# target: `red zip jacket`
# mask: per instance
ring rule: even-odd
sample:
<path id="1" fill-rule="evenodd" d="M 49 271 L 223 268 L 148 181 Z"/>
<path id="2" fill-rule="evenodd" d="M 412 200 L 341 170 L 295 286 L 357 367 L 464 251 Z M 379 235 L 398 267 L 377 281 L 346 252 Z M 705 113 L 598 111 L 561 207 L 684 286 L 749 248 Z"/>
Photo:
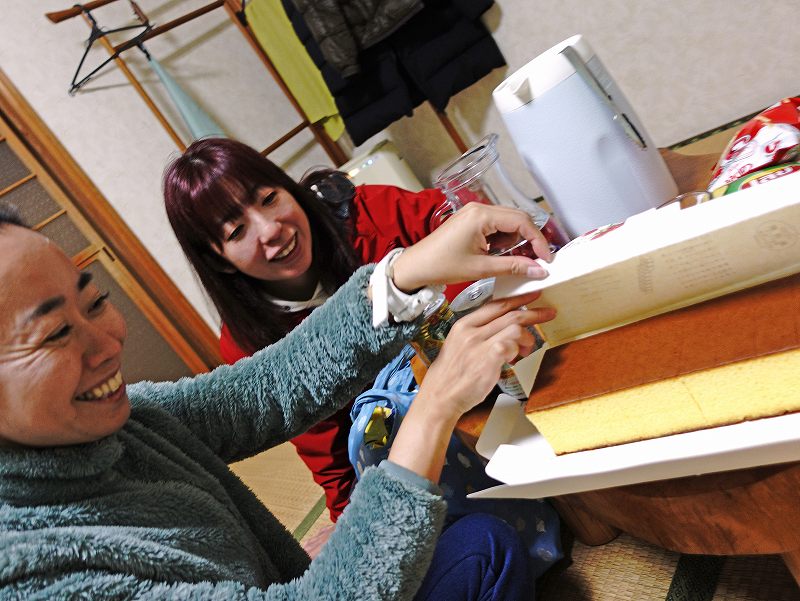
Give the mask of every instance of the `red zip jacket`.
<path id="1" fill-rule="evenodd" d="M 362 265 L 379 261 L 392 249 L 410 246 L 430 233 L 430 219 L 434 211 L 444 200 L 443 193 L 434 189 L 426 189 L 416 193 L 392 186 L 376 185 L 357 186 L 351 210 L 354 227 L 353 246 Z M 311 471 L 314 479 L 324 489 L 331 518 L 335 523 L 347 503 L 351 489 L 355 482 L 355 474 L 348 457 L 347 441 L 351 423 L 349 413 L 352 401 L 345 408 L 291 440 L 301 458 Z M 223 323 L 220 340 L 221 355 L 228 364 L 248 355 L 234 341 L 227 327 Z M 309 314 L 308 310 L 295 313 L 298 324 Z M 462 287 L 448 289 L 448 297 L 452 298 Z"/>

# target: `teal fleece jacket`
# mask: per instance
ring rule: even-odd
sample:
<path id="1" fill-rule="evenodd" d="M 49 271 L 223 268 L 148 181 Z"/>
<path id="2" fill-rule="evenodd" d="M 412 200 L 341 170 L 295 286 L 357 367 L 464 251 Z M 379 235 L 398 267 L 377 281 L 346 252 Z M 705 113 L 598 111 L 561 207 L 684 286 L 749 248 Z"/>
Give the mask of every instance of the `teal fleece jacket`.
<path id="1" fill-rule="evenodd" d="M 328 543 L 313 563 L 285 528 L 226 466 L 290 439 L 355 396 L 400 349 L 417 324 L 404 324 L 373 330 L 365 289 L 372 267 L 365 267 L 285 339 L 232 366 L 221 366 L 210 373 L 172 383 L 143 382 L 128 387 L 133 413 L 122 431 L 93 443 L 68 447 L 0 449 L 0 598 L 33 600 L 82 599 L 97 601 L 129 599 L 198 600 L 411 600 L 427 569 L 446 511 L 445 502 L 429 482 L 389 463 L 366 471 Z"/>

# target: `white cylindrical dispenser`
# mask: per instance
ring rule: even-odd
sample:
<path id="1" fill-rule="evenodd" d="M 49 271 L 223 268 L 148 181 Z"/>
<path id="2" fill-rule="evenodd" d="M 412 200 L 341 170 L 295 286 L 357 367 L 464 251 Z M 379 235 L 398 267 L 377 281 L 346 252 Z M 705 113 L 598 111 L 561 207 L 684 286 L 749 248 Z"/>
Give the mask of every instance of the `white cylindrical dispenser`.
<path id="1" fill-rule="evenodd" d="M 511 75 L 494 90 L 493 99 L 522 159 L 540 187 L 545 198 L 572 238 L 596 227 L 622 221 L 631 215 L 657 206 L 676 195 L 677 187 L 662 158 L 631 106 L 583 37 L 577 34 L 543 53 Z"/>

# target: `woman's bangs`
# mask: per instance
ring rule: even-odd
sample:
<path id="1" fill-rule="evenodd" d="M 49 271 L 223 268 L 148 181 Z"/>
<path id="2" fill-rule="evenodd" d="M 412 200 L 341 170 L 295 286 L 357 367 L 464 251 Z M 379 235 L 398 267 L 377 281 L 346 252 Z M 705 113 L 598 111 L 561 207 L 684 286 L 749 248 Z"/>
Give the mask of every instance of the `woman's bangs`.
<path id="1" fill-rule="evenodd" d="M 213 240 L 215 244 L 221 245 L 223 237 L 223 227 L 226 222 L 236 219 L 242 215 L 245 207 L 251 205 L 253 200 L 246 184 L 233 178 L 220 177 L 209 180 L 203 190 L 194 197 L 194 218 L 207 239 Z"/>

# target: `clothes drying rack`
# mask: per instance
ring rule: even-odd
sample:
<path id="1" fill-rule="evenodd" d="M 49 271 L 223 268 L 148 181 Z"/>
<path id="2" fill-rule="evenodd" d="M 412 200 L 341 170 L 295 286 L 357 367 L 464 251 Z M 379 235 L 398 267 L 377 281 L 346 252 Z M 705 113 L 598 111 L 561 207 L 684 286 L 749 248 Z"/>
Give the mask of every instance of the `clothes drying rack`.
<path id="1" fill-rule="evenodd" d="M 181 151 L 185 150 L 186 145 L 128 66 L 122 55 L 127 50 L 138 47 L 143 49 L 144 42 L 222 7 L 253 49 L 300 117 L 301 122 L 262 150 L 262 154 L 266 156 L 305 130 L 309 130 L 317 142 L 336 166 L 344 164 L 349 158 L 341 146 L 329 136 L 320 123 L 312 123 L 259 43 L 245 18 L 243 0 L 216 0 L 159 26 L 150 28 L 148 18 L 134 0 L 128 0 L 138 20 L 144 26 L 142 32 L 130 39 L 115 46 L 108 39 L 100 29 L 91 11 L 116 1 L 112 0 L 94 0 L 62 10 L 46 13 L 46 17 L 53 23 L 58 23 L 81 15 L 92 30 L 94 39 L 106 49 L 109 55 L 108 62 L 115 63 Z M 438 119 L 459 151 L 463 153 L 468 148 L 446 113 L 431 106 Z"/>

